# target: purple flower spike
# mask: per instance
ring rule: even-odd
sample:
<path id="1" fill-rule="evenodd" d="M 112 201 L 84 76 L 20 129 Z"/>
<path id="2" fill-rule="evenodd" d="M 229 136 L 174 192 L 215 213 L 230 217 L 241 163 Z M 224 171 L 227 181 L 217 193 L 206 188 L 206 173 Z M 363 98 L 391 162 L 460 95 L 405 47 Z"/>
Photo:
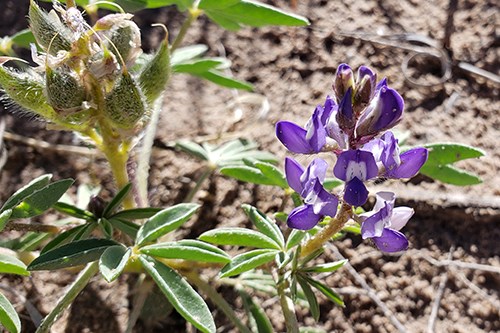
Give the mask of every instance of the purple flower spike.
<path id="1" fill-rule="evenodd" d="M 356 129 L 356 133 L 357 137 L 368 137 L 373 136 L 396 125 L 401 119 L 403 113 L 404 105 L 403 98 L 393 89 L 389 88 L 386 86 L 380 86 L 374 97 L 363 113 L 358 122 Z"/>
<path id="2" fill-rule="evenodd" d="M 287 221 L 287 225 L 291 228 L 303 230 L 308 230 L 316 226 L 323 216 L 314 213 L 312 206 L 307 205 L 303 205 L 294 209 L 289 215 Z"/>
<path id="3" fill-rule="evenodd" d="M 361 216 L 364 220 L 361 229 L 361 234 L 363 239 L 371 238 L 380 250 L 387 252 L 395 252 L 405 250 L 408 246 L 408 242 L 405 236 L 399 231 L 408 221 L 414 213 L 413 209 L 406 207 L 398 207 L 394 208 L 395 196 L 393 192 L 378 192 L 376 204 L 371 212 L 366 213 Z"/>
<path id="4" fill-rule="evenodd" d="M 334 168 L 334 175 L 338 178 L 346 182 L 346 190 L 344 194 L 344 198 L 346 202 L 354 206 L 359 206 L 365 203 L 367 199 L 368 192 L 363 182 L 377 176 L 378 174 L 378 168 L 371 152 L 359 150 L 348 150 L 340 154 Z"/>

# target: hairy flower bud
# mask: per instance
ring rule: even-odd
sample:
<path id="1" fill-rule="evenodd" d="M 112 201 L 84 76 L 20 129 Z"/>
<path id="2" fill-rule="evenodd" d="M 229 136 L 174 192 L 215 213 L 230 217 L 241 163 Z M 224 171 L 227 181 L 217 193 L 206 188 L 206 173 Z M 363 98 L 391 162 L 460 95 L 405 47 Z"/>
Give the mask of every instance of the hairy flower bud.
<path id="1" fill-rule="evenodd" d="M 137 58 L 142 53 L 141 44 L 141 36 L 139 28 L 134 22 L 130 20 L 132 16 L 128 14 L 112 14 L 106 16 L 98 21 L 94 27 L 95 30 L 100 31 L 105 30 L 102 34 L 105 37 L 104 44 L 118 59 L 123 61 L 127 67 L 132 66 Z"/>
<path id="2" fill-rule="evenodd" d="M 86 98 L 86 93 L 85 89 L 78 79 L 75 73 L 74 73 L 68 69 L 60 68 L 54 70 L 47 66 L 46 73 L 46 93 L 49 102 L 56 112 L 66 114 L 80 110 Z"/>
<path id="3" fill-rule="evenodd" d="M 128 72 L 123 72 L 122 76 L 115 85 L 111 92 L 105 97 L 105 116 L 117 127 L 123 129 L 132 129 L 143 116 L 145 114 L 146 108 L 142 93 L 138 85 Z"/>
<path id="4" fill-rule="evenodd" d="M 156 53 L 144 66 L 139 76 L 139 83 L 147 100 L 151 106 L 164 90 L 165 86 L 169 79 L 171 70 L 170 67 L 170 56 L 168 43 L 168 39 L 167 38 L 161 43 L 160 47 Z"/>
<path id="5" fill-rule="evenodd" d="M 375 92 L 376 82 L 377 78 L 377 74 L 370 69 L 370 68 L 365 66 L 361 66 L 358 70 L 356 82 L 356 88 L 353 100 L 355 106 L 359 106 L 362 108 L 368 104 L 373 96 Z"/>
<path id="6" fill-rule="evenodd" d="M 6 93 L 5 97 L 1 97 L 5 100 L 10 101 L 43 117 L 49 119 L 53 119 L 57 115 L 47 101 L 44 92 L 44 83 L 41 75 L 32 70 L 29 70 L 22 72 L 4 67 L 3 63 L 13 59 L 8 57 L 0 57 L 0 86 Z"/>
<path id="7" fill-rule="evenodd" d="M 61 21 L 55 11 L 52 11 L 48 13 L 43 10 L 32 0 L 30 1 L 29 18 L 31 30 L 38 44 L 46 51 L 52 54 L 56 54 L 60 50 L 70 51 L 72 42 L 71 32 Z"/>

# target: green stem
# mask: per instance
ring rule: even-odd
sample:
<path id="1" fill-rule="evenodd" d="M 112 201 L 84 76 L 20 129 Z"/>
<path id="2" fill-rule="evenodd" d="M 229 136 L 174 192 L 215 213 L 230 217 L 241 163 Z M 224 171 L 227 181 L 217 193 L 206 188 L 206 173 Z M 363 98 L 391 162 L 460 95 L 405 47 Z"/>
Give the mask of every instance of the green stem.
<path id="1" fill-rule="evenodd" d="M 284 278 L 284 273 L 283 269 L 279 269 L 278 274 L 277 291 L 278 293 L 286 327 L 287 333 L 299 333 L 299 327 L 296 315 L 294 304 L 290 296 L 291 292 L 288 284 L 288 280 Z"/>
<path id="2" fill-rule="evenodd" d="M 59 300 L 57 304 L 53 310 L 45 317 L 41 324 L 36 331 L 36 333 L 46 333 L 50 332 L 51 327 L 55 321 L 62 313 L 74 300 L 78 295 L 85 287 L 89 282 L 92 277 L 98 272 L 98 262 L 96 261 L 89 264 L 83 269 L 69 288 L 65 293 Z"/>
<path id="3" fill-rule="evenodd" d="M 345 224 L 350 218 L 352 214 L 352 208 L 350 205 L 343 203 L 340 209 L 335 218 L 331 218 L 327 226 L 326 226 L 306 243 L 302 248 L 300 256 L 302 258 L 306 257 L 310 254 L 322 247 L 326 242 L 330 240 L 333 235 L 340 231 Z"/>
<path id="4" fill-rule="evenodd" d="M 171 46 L 171 52 L 173 55 L 173 51 L 177 49 L 181 44 L 187 32 L 192 24 L 198 17 L 198 16 L 203 12 L 196 7 L 198 6 L 193 6 L 193 8 L 190 8 L 188 12 L 188 16 L 186 19 L 183 23 L 179 32 Z"/>
<path id="5" fill-rule="evenodd" d="M 200 277 L 199 272 L 191 270 L 192 271 L 183 271 L 182 273 L 188 280 L 188 281 L 194 285 L 206 295 L 227 317 L 242 333 L 252 333 L 241 321 L 237 316 L 232 307 L 215 289 L 215 288 L 208 283 Z"/>
<path id="6" fill-rule="evenodd" d="M 213 168 L 207 166 L 203 173 L 200 176 L 197 180 L 195 185 L 190 191 L 184 200 L 184 202 L 191 202 L 196 194 L 198 192 L 202 185 L 205 180 L 212 174 L 213 170 Z"/>

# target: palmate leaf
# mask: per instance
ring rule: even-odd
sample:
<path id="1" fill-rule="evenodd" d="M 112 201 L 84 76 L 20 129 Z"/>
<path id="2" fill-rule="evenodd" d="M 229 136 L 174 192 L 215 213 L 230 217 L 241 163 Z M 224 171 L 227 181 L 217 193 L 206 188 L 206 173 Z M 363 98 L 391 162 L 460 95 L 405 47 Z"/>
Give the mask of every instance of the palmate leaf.
<path id="1" fill-rule="evenodd" d="M 136 244 L 140 246 L 147 242 L 153 241 L 171 231 L 175 230 L 188 220 L 195 212 L 199 208 L 199 204 L 187 203 L 183 203 L 170 207 L 159 212 L 147 220 L 137 233 L 137 237 Z"/>
<path id="2" fill-rule="evenodd" d="M 244 228 L 231 227 L 229 228 L 212 229 L 204 233 L 198 237 L 201 240 L 210 243 L 220 245 L 230 245 L 252 247 L 263 249 L 279 249 L 281 248 L 279 244 L 271 238 L 260 232 Z"/>
<path id="3" fill-rule="evenodd" d="M 103 239 L 87 239 L 70 243 L 44 253 L 30 263 L 27 269 L 31 271 L 38 270 L 52 270 L 81 265 L 98 260 L 104 251 L 111 246 L 119 245 L 117 243 L 111 240 Z"/>
<path id="4" fill-rule="evenodd" d="M 174 259 L 180 259 L 204 262 L 221 263 L 227 263 L 231 261 L 231 259 L 228 254 L 216 247 L 207 243 L 195 240 L 186 240 L 188 239 L 175 242 L 167 242 L 145 246 L 140 249 L 141 253 L 156 257 Z"/>
<path id="5" fill-rule="evenodd" d="M 216 327 L 210 311 L 208 307 L 200 295 L 178 274 L 174 270 L 160 262 L 146 255 L 140 255 L 139 260 L 146 271 L 153 279 L 168 299 L 169 301 L 182 316 L 199 330 L 206 333 L 216 333 Z"/>
<path id="6" fill-rule="evenodd" d="M 222 1 L 210 0 L 201 0 L 199 4 L 199 8 L 204 10 L 207 16 L 222 27 L 229 30 L 237 30 L 244 25 L 259 27 L 269 25 L 296 26 L 305 26 L 309 24 L 308 20 L 301 16 L 283 11 L 275 7 L 251 0 L 241 0 L 237 1 L 231 0 Z"/>
<path id="7" fill-rule="evenodd" d="M 0 292 L 0 323 L 8 332 L 13 333 L 17 333 L 21 331 L 21 323 L 19 317 L 14 308 L 7 298 Z"/>

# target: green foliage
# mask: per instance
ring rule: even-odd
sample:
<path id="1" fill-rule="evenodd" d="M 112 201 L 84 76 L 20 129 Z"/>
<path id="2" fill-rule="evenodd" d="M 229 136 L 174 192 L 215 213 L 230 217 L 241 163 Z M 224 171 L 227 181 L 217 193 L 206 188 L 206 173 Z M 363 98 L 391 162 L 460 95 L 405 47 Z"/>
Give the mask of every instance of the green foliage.
<path id="1" fill-rule="evenodd" d="M 111 246 L 119 245 L 115 241 L 104 239 L 86 239 L 72 242 L 43 253 L 28 265 L 28 270 L 32 271 L 37 270 L 53 270 L 70 267 L 86 264 L 98 260 L 104 251 Z"/>
<path id="2" fill-rule="evenodd" d="M 102 254 L 99 260 L 99 269 L 104 279 L 108 282 L 112 282 L 121 274 L 125 267 L 131 255 L 131 249 L 126 248 L 120 245 L 115 245 L 107 248 Z"/>
<path id="3" fill-rule="evenodd" d="M 0 292 L 0 324 L 5 327 L 5 329 L 11 333 L 17 333 L 21 331 L 21 323 L 19 317 L 16 312 L 14 308 L 7 298 Z"/>
<path id="4" fill-rule="evenodd" d="M 271 323 L 265 312 L 255 300 L 247 293 L 243 290 L 237 290 L 243 302 L 244 308 L 250 320 L 250 325 L 253 332 L 262 333 L 273 333 L 274 331 Z"/>
<path id="5" fill-rule="evenodd" d="M 289 187 L 283 172 L 273 165 L 273 164 L 256 160 L 250 160 L 244 159 L 245 165 L 231 165 L 220 168 L 220 172 L 224 175 L 235 178 L 241 181 L 257 184 L 277 186 L 283 189 L 288 189 Z"/>
<path id="6" fill-rule="evenodd" d="M 29 272 L 26 270 L 26 266 L 23 262 L 16 258 L 2 253 L 0 253 L 0 273 L 13 274 L 28 276 Z"/>
<path id="7" fill-rule="evenodd" d="M 280 248 L 283 248 L 285 243 L 283 235 L 280 229 L 276 224 L 276 223 L 269 218 L 262 212 L 255 207 L 245 204 L 241 206 L 245 212 L 250 219 L 261 233 L 272 239 Z"/>
<path id="8" fill-rule="evenodd" d="M 185 204 L 180 204 L 170 207 L 159 212 L 147 220 L 142 227 L 138 231 L 136 243 L 140 246 L 148 242 L 151 242 L 164 235 L 178 228 L 190 218 L 195 212 L 199 208 L 199 204 L 183 203 Z"/>
<path id="9" fill-rule="evenodd" d="M 225 252 L 214 246 L 197 240 L 182 240 L 175 242 L 165 242 L 142 247 L 140 248 L 140 252 L 154 257 L 173 259 L 179 259 L 203 262 L 222 263 L 226 263 L 230 262 L 230 257 Z"/>
<path id="10" fill-rule="evenodd" d="M 212 165 L 222 168 L 226 166 L 243 165 L 245 164 L 245 160 L 257 160 L 257 161 L 273 163 L 277 162 L 277 158 L 270 153 L 257 150 L 257 145 L 255 142 L 243 139 L 239 139 L 230 141 L 219 146 L 214 146 L 206 143 L 201 145 L 187 140 L 180 140 L 176 142 L 176 147 L 179 149 L 208 162 Z"/>
<path id="11" fill-rule="evenodd" d="M 288 13 L 277 8 L 257 1 L 247 0 L 241 0 L 237 1 L 233 0 L 220 1 L 210 0 L 200 0 L 199 9 L 203 9 L 206 15 L 215 22 L 224 28 L 230 30 L 237 30 L 245 25 L 256 27 L 260 27 L 268 25 L 299 26 L 306 26 L 310 22 L 305 18 L 294 14 Z"/>
<path id="12" fill-rule="evenodd" d="M 429 156 L 427 161 L 420 170 L 421 173 L 427 176 L 445 183 L 462 186 L 478 184 L 482 182 L 480 177 L 472 173 L 454 166 L 454 163 L 462 160 L 483 157 L 485 154 L 482 150 L 466 145 L 451 143 L 436 143 L 423 146 L 429 149 Z"/>
<path id="13" fill-rule="evenodd" d="M 230 228 L 212 229 L 199 236 L 199 239 L 213 244 L 222 245 L 231 245 L 252 247 L 262 249 L 280 249 L 280 245 L 271 238 L 260 232 L 249 229 L 243 228 L 232 227 Z"/>
<path id="14" fill-rule="evenodd" d="M 223 267 L 223 268 L 220 272 L 220 278 L 234 276 L 258 267 L 262 265 L 266 264 L 272 261 L 279 252 L 278 250 L 266 249 L 259 249 L 257 250 L 252 250 L 238 255 L 233 258 L 230 263 Z"/>
<path id="15" fill-rule="evenodd" d="M 210 311 L 207 305 L 201 297 L 184 279 L 171 268 L 152 258 L 144 255 L 140 255 L 139 259 L 142 265 L 147 272 L 153 279 L 174 307 L 184 318 L 195 326 L 199 331 L 207 333 L 214 333 L 216 330 L 215 324 Z"/>

